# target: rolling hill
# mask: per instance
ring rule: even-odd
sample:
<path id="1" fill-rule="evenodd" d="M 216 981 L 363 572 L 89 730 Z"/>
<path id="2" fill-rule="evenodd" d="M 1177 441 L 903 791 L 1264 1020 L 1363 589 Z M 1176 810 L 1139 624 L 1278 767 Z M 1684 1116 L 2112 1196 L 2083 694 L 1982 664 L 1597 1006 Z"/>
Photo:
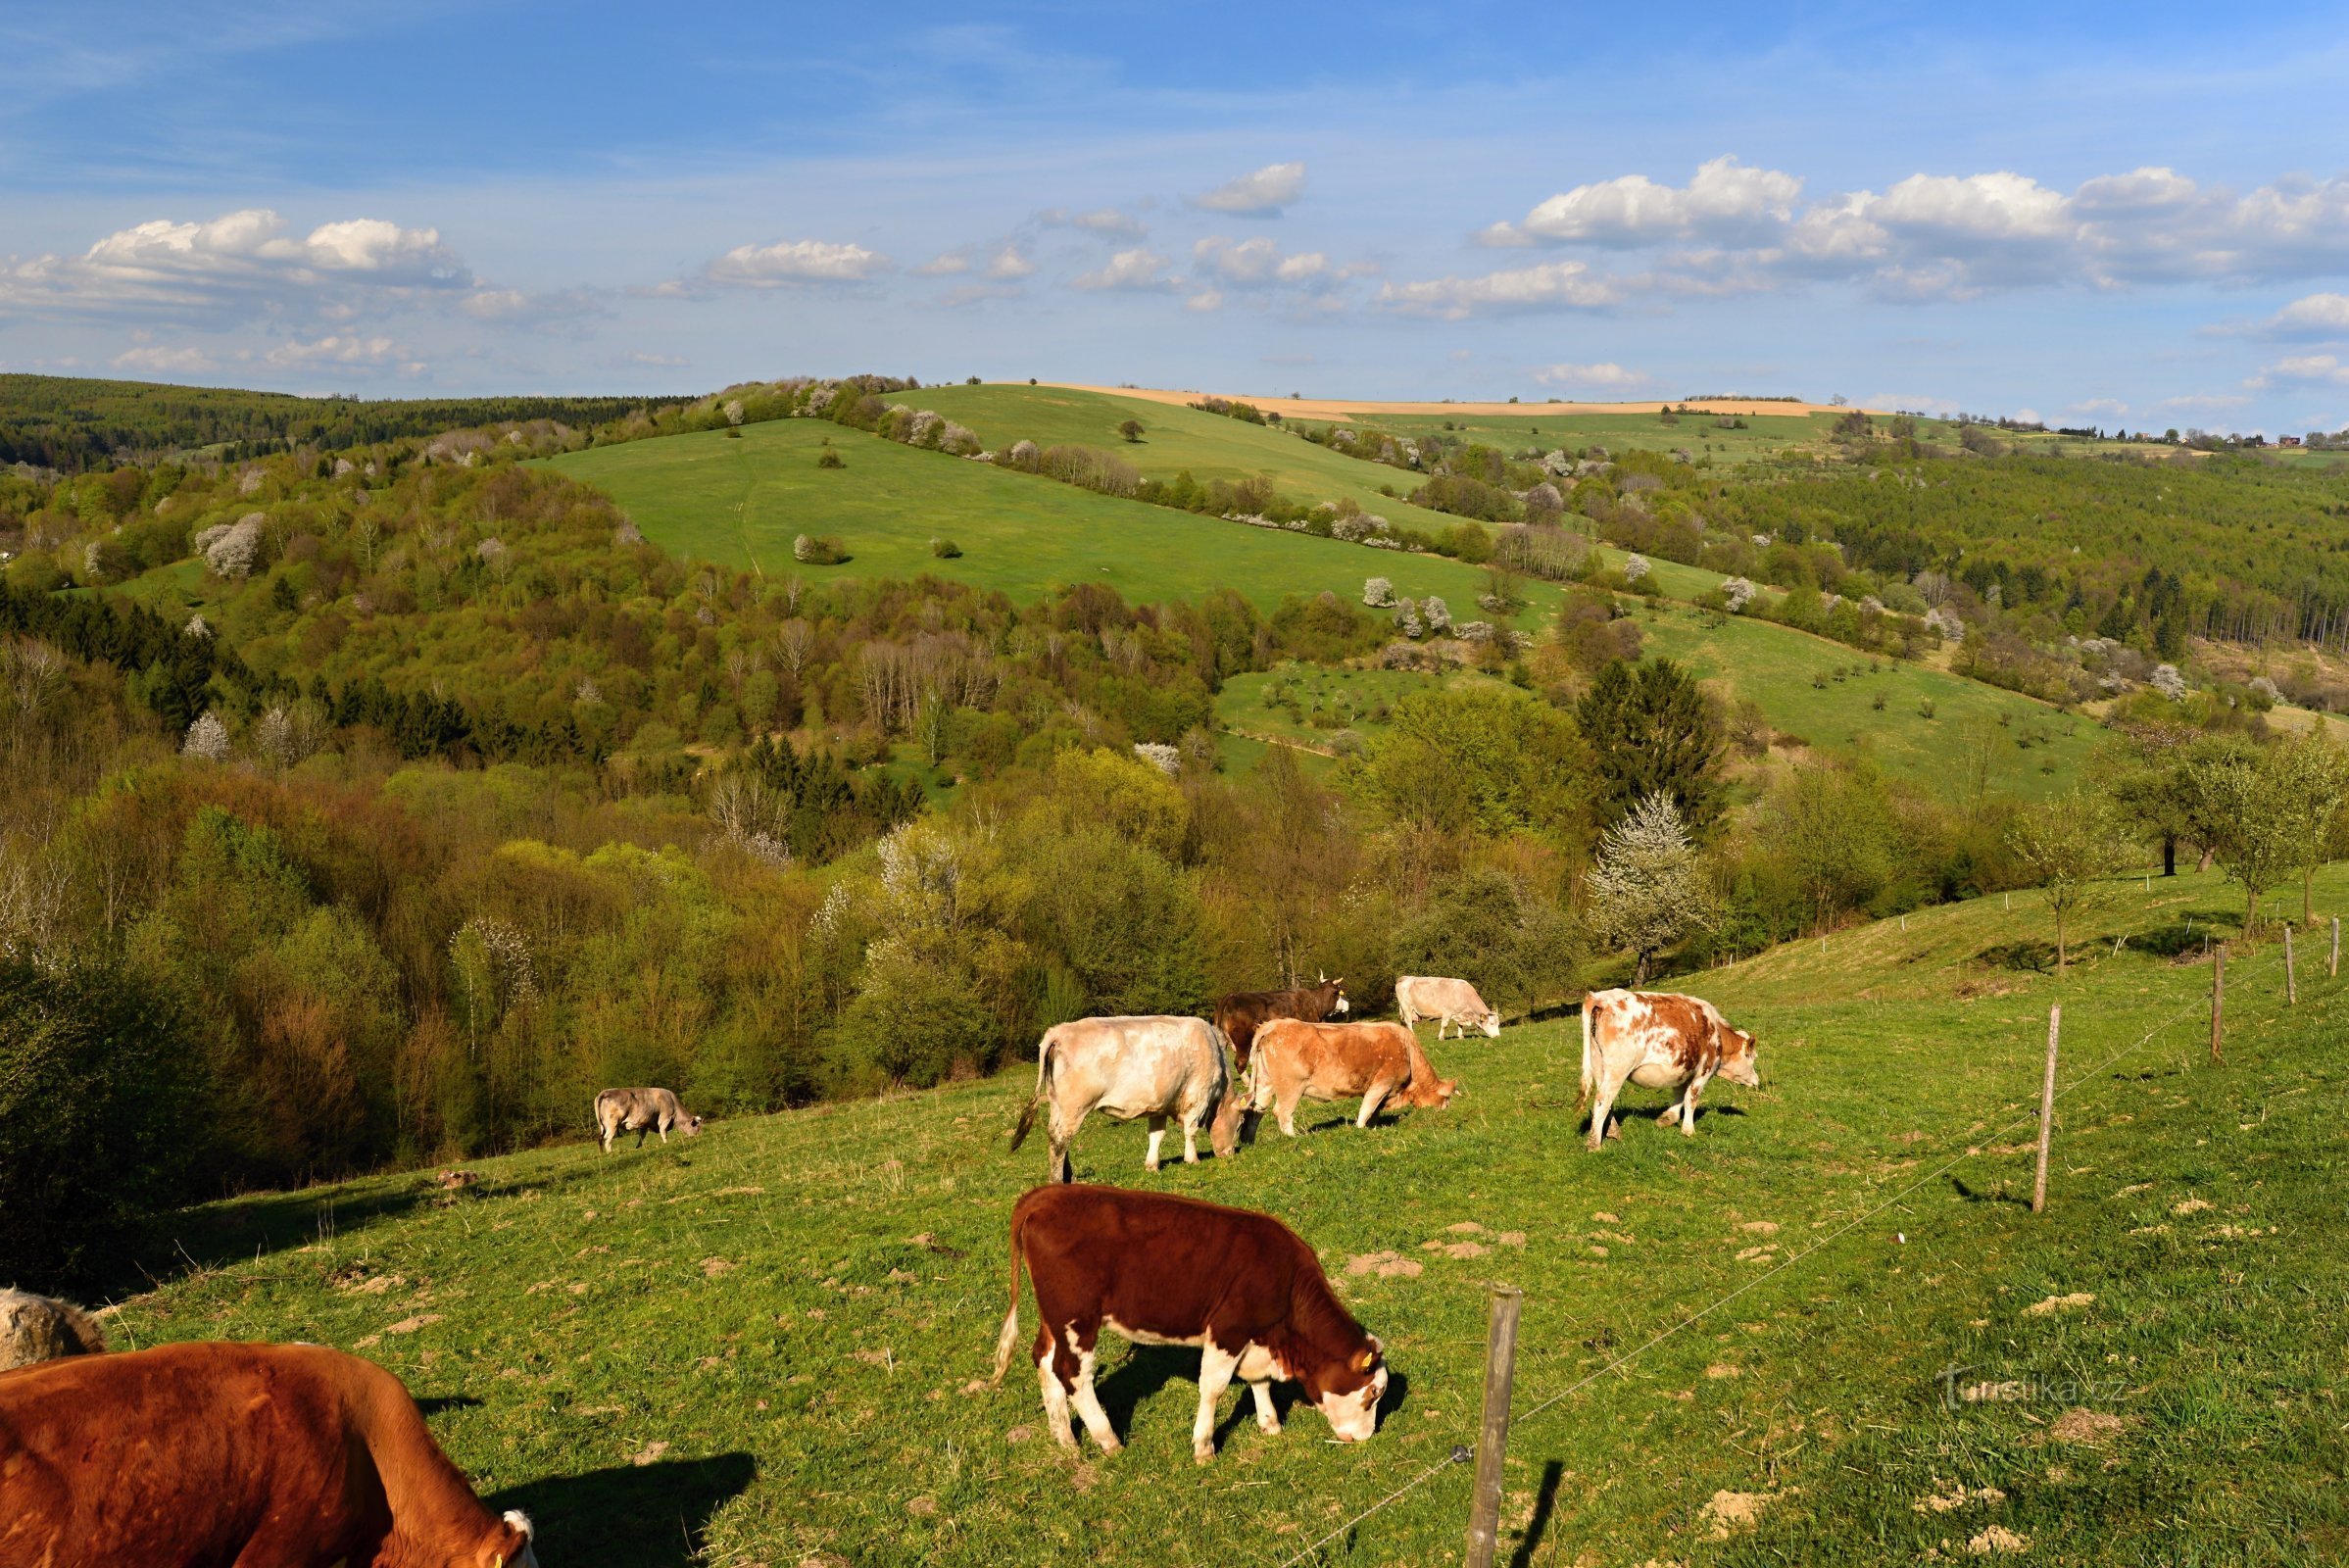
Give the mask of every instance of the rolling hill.
<path id="1" fill-rule="evenodd" d="M 1916 1563 L 2015 1543 L 2035 1561 L 2306 1563 L 2349 1544 L 2340 1356 L 2308 1314 L 2349 1288 L 2349 1254 L 2328 1244 L 2344 1157 L 2336 1031 L 2342 993 L 2305 946 L 2299 1006 L 2283 1004 L 2276 946 L 2239 949 L 2229 966 L 2227 1064 L 2205 1066 L 2203 936 L 2232 931 L 2232 889 L 2194 877 L 2097 888 L 2070 980 L 2053 980 L 2035 896 L 1942 906 L 1684 980 L 1761 1037 L 1762 1090 L 1716 1089 L 1692 1139 L 1652 1125 L 1658 1096 L 1633 1092 L 1620 1140 L 1595 1156 L 1579 1148 L 1574 1019 L 1519 1020 L 1497 1040 L 1429 1046 L 1466 1090 L 1457 1104 L 1358 1131 L 1333 1106 L 1229 1159 L 1143 1174 L 1140 1129 L 1089 1123 L 1076 1151 L 1080 1177 L 1192 1194 L 1277 1212 L 1311 1242 L 1396 1369 L 1381 1435 L 1363 1447 L 1333 1446 L 1310 1411 L 1265 1438 L 1228 1397 L 1219 1458 L 1201 1470 L 1188 1456 L 1195 1353 L 1115 1346 L 1101 1386 L 1128 1451 L 1069 1461 L 1046 1437 L 1032 1381 L 984 1386 L 1005 1292 L 1003 1218 L 1043 1162 L 1001 1137 L 1033 1083 L 1023 1070 L 923 1094 L 713 1125 L 700 1140 L 602 1155 L 584 1142 L 473 1164 L 470 1185 L 416 1172 L 227 1202 L 182 1215 L 173 1232 L 187 1258 L 113 1314 L 119 1340 L 311 1338 L 381 1360 L 423 1397 L 437 1435 L 498 1505 L 532 1508 L 550 1564 L 1443 1561 L 1460 1543 L 1469 1473 L 1444 1456 L 1475 1437 L 1487 1286 L 1506 1281 L 1528 1294 L 1503 1516 L 1513 1561 Z M 2062 1000 L 2066 1056 L 2050 1211 L 2022 1205 L 2048 1003 Z M 2349 874 L 2322 879 L 2326 906 L 2349 901 Z"/>

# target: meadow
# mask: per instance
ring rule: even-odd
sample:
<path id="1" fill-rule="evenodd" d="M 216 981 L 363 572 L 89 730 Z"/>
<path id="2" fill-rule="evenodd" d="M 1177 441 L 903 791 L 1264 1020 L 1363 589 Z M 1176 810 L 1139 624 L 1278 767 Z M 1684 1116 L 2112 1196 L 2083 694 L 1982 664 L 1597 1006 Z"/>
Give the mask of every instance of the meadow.
<path id="1" fill-rule="evenodd" d="M 1234 1158 L 1144 1175 L 1141 1128 L 1090 1122 L 1076 1147 L 1079 1178 L 1182 1192 L 1275 1212 L 1308 1240 L 1395 1372 L 1379 1436 L 1338 1446 L 1309 1410 L 1267 1438 L 1228 1395 L 1217 1460 L 1199 1469 L 1187 1451 L 1196 1353 L 1107 1345 L 1101 1392 L 1129 1448 L 1069 1458 L 1047 1438 L 1032 1377 L 985 1386 L 1006 1291 L 1004 1217 L 1044 1161 L 1003 1136 L 1033 1084 L 1028 1069 L 921 1094 L 712 1125 L 700 1139 L 602 1154 L 585 1142 L 472 1164 L 469 1185 L 416 1172 L 220 1203 L 180 1216 L 173 1270 L 113 1314 L 120 1340 L 303 1338 L 353 1348 L 399 1372 L 493 1504 L 532 1509 L 548 1564 L 1457 1561 L 1470 1473 L 1444 1458 L 1476 1434 L 1487 1293 L 1498 1281 L 1527 1292 L 1501 1544 L 1510 1563 L 1910 1563 L 2013 1547 L 2035 1561 L 2301 1563 L 2349 1550 L 2340 1348 L 2319 1319 L 2349 1290 L 2349 1253 L 2332 1244 L 2343 1162 L 2335 983 L 2305 941 L 2297 1008 L 2283 1004 L 2276 943 L 2235 951 L 2225 1065 L 2205 1065 L 2206 936 L 2230 934 L 2238 900 L 2216 876 L 2099 884 L 2059 983 L 2035 894 L 1933 908 L 1672 983 L 1709 997 L 1761 1038 L 1762 1090 L 1714 1089 L 1692 1139 L 1654 1125 L 1660 1094 L 1628 1094 L 1621 1139 L 1594 1157 L 1580 1149 L 1574 1018 L 1515 1021 L 1498 1040 L 1428 1046 L 1466 1091 L 1453 1106 L 1352 1129 L 1346 1105 L 1313 1107 L 1294 1142 L 1273 1129 Z M 2029 1214 L 2030 1133 L 2049 1003 L 2062 1001 L 2066 1055 L 2050 1210 Z M 2322 908 L 2349 903 L 2349 873 L 2320 878 Z"/>
<path id="2" fill-rule="evenodd" d="M 1104 583 L 1135 604 L 1194 599 L 1211 586 L 1231 585 L 1268 612 L 1288 594 L 1330 591 L 1357 601 L 1367 575 L 1388 575 L 1401 594 L 1473 607 L 1484 582 L 1483 569 L 1435 556 L 1409 556 L 1138 504 L 1034 476 L 880 440 L 819 420 L 785 419 L 746 426 L 739 439 L 704 432 L 600 447 L 546 460 L 549 466 L 611 493 L 651 539 L 676 554 L 758 570 L 769 576 L 945 577 L 1032 599 L 1053 584 Z M 839 566 L 802 566 L 791 556 L 799 533 L 838 535 L 852 558 Z M 830 470 L 814 466 L 826 439 L 843 455 L 846 466 Z M 950 560 L 932 556 L 933 538 L 953 538 L 965 554 Z M 1321 452 L 1287 437 L 1268 437 L 1290 448 Z M 1324 453 L 1348 468 L 1368 466 Z"/>

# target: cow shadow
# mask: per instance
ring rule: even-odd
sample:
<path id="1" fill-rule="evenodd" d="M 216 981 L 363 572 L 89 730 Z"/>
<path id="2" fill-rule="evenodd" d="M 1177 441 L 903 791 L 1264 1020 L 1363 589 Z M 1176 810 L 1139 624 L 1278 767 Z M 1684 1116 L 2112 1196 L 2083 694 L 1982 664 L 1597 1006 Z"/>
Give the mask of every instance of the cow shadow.
<path id="1" fill-rule="evenodd" d="M 429 1418 L 449 1411 L 477 1408 L 484 1402 L 479 1398 L 468 1395 L 449 1396 L 419 1396 L 415 1397 L 415 1402 L 422 1414 Z"/>
<path id="2" fill-rule="evenodd" d="M 726 1502 L 746 1490 L 756 1476 L 756 1462 L 750 1453 L 737 1451 L 697 1459 L 624 1465 L 521 1484 L 483 1499 L 494 1512 L 519 1508 L 533 1520 L 535 1553 L 543 1562 L 601 1568 L 689 1568 L 703 1559 L 710 1521 Z"/>
<path id="3" fill-rule="evenodd" d="M 1530 1568 L 1545 1539 L 1555 1512 L 1557 1494 L 1561 1487 L 1565 1470 L 1563 1460 L 1552 1459 L 1545 1462 L 1536 1494 L 1534 1507 L 1519 1544 L 1509 1559 L 1510 1568 Z"/>
<path id="4" fill-rule="evenodd" d="M 2007 1203 L 2029 1208 L 2028 1199 L 2011 1191 L 2003 1183 L 1994 1189 L 1976 1188 L 1953 1174 L 1949 1179 L 1953 1194 L 1961 1200 L 1971 1203 Z"/>
<path id="5" fill-rule="evenodd" d="M 1136 1345 L 1125 1362 L 1096 1384 L 1096 1394 L 1121 1441 L 1130 1441 L 1133 1414 L 1140 1404 L 1172 1384 L 1191 1384 L 1195 1399 L 1201 1352 L 1191 1347 Z M 1246 1384 L 1235 1381 L 1224 1396 L 1232 1408 L 1220 1414 L 1213 1438 L 1219 1447 L 1244 1425 L 1255 1420 L 1254 1396 Z M 1275 1411 L 1285 1426 L 1304 1399 L 1299 1384 L 1278 1379 L 1270 1385 Z M 1388 1388 L 1380 1405 L 1380 1425 L 1392 1419 L 1408 1397 L 1409 1378 L 1390 1368 Z"/>

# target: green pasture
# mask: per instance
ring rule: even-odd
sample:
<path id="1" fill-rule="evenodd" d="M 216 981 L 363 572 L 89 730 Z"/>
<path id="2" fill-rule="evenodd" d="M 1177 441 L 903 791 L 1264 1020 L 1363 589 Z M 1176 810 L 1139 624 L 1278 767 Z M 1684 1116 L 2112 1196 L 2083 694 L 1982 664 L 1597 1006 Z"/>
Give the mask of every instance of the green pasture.
<path id="1" fill-rule="evenodd" d="M 1589 414 L 1545 411 L 1540 404 L 1526 404 L 1522 414 L 1393 415 L 1367 410 L 1353 425 L 1414 438 L 1446 433 L 1513 453 L 1532 447 L 1572 451 L 1595 445 L 1614 453 L 1638 449 L 1662 452 L 1684 449 L 1699 460 L 1710 453 L 1717 465 L 1771 459 L 1790 448 L 1806 447 L 1828 435 L 1834 415 L 1745 416 L 1745 428 L 1718 428 L 1708 415 L 1688 415 L 1668 423 L 1659 413 Z"/>
<path id="2" fill-rule="evenodd" d="M 2018 1543 L 2031 1562 L 2315 1563 L 2349 1551 L 2338 1313 L 2344 1295 L 2341 991 L 2303 940 L 2298 1006 L 2284 1004 L 2277 943 L 2238 947 L 2229 964 L 2227 1062 L 2207 1066 L 2205 938 L 2232 934 L 2237 895 L 2215 876 L 2100 885 L 2059 983 L 2034 894 L 1929 910 L 1672 983 L 1713 998 L 1759 1038 L 1762 1090 L 1714 1089 L 1693 1138 L 1655 1125 L 1660 1093 L 1629 1091 L 1621 1138 L 1596 1155 L 1581 1148 L 1575 1019 L 1515 1020 L 1498 1040 L 1428 1046 L 1466 1090 L 1455 1105 L 1353 1129 L 1347 1105 L 1312 1107 L 1294 1142 L 1272 1127 L 1235 1158 L 1144 1173 L 1141 1127 L 1089 1122 L 1077 1145 L 1078 1175 L 1268 1209 L 1313 1244 L 1355 1313 L 1386 1342 L 1395 1381 L 1376 1439 L 1338 1446 L 1309 1409 L 1268 1438 L 1228 1394 L 1214 1464 L 1190 1460 L 1196 1352 L 1105 1343 L 1100 1390 L 1129 1447 L 1071 1458 L 1050 1441 L 1031 1374 L 985 1384 L 1007 1289 L 1004 1220 L 1045 1155 L 1003 1145 L 1032 1070 L 917 1095 L 712 1125 L 701 1139 L 602 1154 L 587 1141 L 467 1165 L 479 1181 L 446 1191 L 429 1170 L 225 1202 L 182 1216 L 160 1280 L 113 1315 L 118 1340 L 306 1339 L 357 1349 L 406 1378 L 442 1441 L 495 1505 L 531 1509 L 548 1564 L 1436 1563 L 1458 1559 L 1471 1471 L 1444 1458 L 1476 1436 L 1489 1288 L 1526 1292 L 1501 1552 L 1513 1564 L 1914 1564 Z M 2048 1004 L 2062 1001 L 2065 1053 L 2049 1212 L 2026 1210 Z M 2323 908 L 2349 903 L 2349 875 L 2321 879 Z"/>
<path id="3" fill-rule="evenodd" d="M 926 572 L 1029 599 L 1054 584 L 1101 581 L 1136 603 L 1196 599 L 1212 587 L 1231 586 L 1267 611 L 1288 594 L 1328 590 L 1357 601 L 1367 576 L 1386 575 L 1407 596 L 1439 595 L 1471 612 L 1484 583 L 1484 570 L 1438 557 L 1386 552 L 1119 500 L 1036 476 L 904 446 L 823 421 L 795 419 L 747 425 L 738 439 L 709 431 L 595 448 L 547 460 L 551 466 L 610 493 L 652 539 L 674 553 L 781 575 L 912 578 Z M 792 561 L 792 541 L 800 533 L 839 536 L 852 559 L 838 566 L 803 566 Z M 841 469 L 818 468 L 815 458 L 827 437 L 846 462 Z M 952 538 L 965 553 L 945 561 L 931 555 L 931 540 Z"/>

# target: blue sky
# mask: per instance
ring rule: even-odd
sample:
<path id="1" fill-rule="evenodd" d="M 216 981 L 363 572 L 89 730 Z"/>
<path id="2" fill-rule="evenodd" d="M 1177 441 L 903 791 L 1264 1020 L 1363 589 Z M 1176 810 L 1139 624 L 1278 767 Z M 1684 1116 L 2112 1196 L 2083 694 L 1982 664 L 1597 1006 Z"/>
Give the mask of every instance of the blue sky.
<path id="1" fill-rule="evenodd" d="M 1079 5 L 827 7 L 250 4 L 220 7 L 16 0 L 0 13 L 0 367 L 379 395 L 515 390 L 683 391 L 800 371 L 1034 377 L 1331 396 L 1647 398 L 1743 390 L 2145 428 L 2334 429 L 2349 423 L 2349 37 L 2340 7 L 2179 8 L 1663 8 Z"/>

